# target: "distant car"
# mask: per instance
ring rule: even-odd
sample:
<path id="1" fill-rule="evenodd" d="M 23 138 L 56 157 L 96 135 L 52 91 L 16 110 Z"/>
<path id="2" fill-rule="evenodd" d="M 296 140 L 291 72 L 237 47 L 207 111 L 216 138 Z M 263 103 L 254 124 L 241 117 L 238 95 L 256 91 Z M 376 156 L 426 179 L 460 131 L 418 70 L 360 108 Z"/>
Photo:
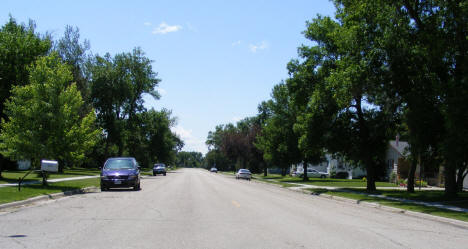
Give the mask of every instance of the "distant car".
<path id="1" fill-rule="evenodd" d="M 314 169 L 307 169 L 307 177 L 316 178 L 326 178 L 328 174 L 325 172 L 320 172 Z M 303 175 L 303 173 L 300 173 L 299 176 L 302 177 Z"/>
<path id="2" fill-rule="evenodd" d="M 214 167 L 210 169 L 210 173 L 211 172 L 217 173 L 218 170 L 216 170 L 218 169 Z"/>
<path id="3" fill-rule="evenodd" d="M 154 164 L 153 171 L 153 176 L 156 176 L 157 174 L 161 174 L 165 176 L 166 176 L 166 169 L 165 164 L 161 163 L 157 163 L 159 164 Z"/>
<path id="4" fill-rule="evenodd" d="M 107 190 L 110 188 L 133 187 L 134 190 L 140 190 L 140 173 L 139 166 L 135 158 L 131 157 L 120 157 L 116 158 L 111 158 L 107 159 L 101 171 L 100 178 L 100 183 L 101 191 Z"/>
<path id="5" fill-rule="evenodd" d="M 250 181 L 252 177 L 252 176 L 251 172 L 247 169 L 240 169 L 236 174 L 236 179 L 240 179 L 241 178 L 246 179 Z"/>

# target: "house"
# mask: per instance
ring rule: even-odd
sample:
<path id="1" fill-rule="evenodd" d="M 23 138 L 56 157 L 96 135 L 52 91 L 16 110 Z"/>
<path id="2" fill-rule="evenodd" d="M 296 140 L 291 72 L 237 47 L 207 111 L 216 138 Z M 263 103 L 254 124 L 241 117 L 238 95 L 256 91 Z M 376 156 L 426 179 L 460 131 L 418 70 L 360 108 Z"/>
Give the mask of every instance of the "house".
<path id="1" fill-rule="evenodd" d="M 333 158 L 332 154 L 325 154 L 325 160 L 318 164 L 308 164 L 308 168 L 314 169 L 320 172 L 326 172 L 330 176 L 332 172 L 334 172 L 350 179 L 357 178 L 361 178 L 366 175 L 366 171 L 358 167 L 353 167 L 352 165 L 345 163 L 343 159 L 337 158 Z M 299 162 L 299 164 L 291 166 L 291 172 L 296 172 L 296 174 L 302 174 L 304 170 L 303 169 L 303 164 Z"/>
<path id="2" fill-rule="evenodd" d="M 387 167 L 387 178 L 390 178 L 393 171 L 399 178 L 407 178 L 408 173 L 409 169 L 409 164 L 406 159 L 409 154 L 409 143 L 405 141 L 399 141 L 398 136 L 397 139 L 389 141 L 389 145 L 387 149 L 386 154 L 385 160 Z"/>
<path id="3" fill-rule="evenodd" d="M 389 145 L 386 152 L 385 161 L 387 165 L 386 174 L 386 178 L 390 180 L 391 173 L 394 172 L 401 178 L 407 178 L 409 168 L 409 164 L 406 158 L 409 154 L 409 144 L 405 141 L 398 141 L 398 136 L 396 140 L 389 141 Z M 307 166 L 318 171 L 328 173 L 329 175 L 333 172 L 345 175 L 350 179 L 366 177 L 366 170 L 361 167 L 355 167 L 347 163 L 341 158 L 335 158 L 330 154 L 326 154 L 324 161 L 318 164 L 310 164 Z M 302 162 L 296 165 L 292 165 L 290 171 L 299 174 L 303 174 L 303 167 Z M 419 167 L 416 171 L 419 172 Z"/>
<path id="4" fill-rule="evenodd" d="M 17 163 L 18 167 L 16 168 L 19 170 L 27 170 L 31 168 L 31 161 L 29 160 L 19 160 Z"/>
<path id="5" fill-rule="evenodd" d="M 463 189 L 468 189 L 468 177 L 467 175 L 464 179 L 463 184 Z"/>

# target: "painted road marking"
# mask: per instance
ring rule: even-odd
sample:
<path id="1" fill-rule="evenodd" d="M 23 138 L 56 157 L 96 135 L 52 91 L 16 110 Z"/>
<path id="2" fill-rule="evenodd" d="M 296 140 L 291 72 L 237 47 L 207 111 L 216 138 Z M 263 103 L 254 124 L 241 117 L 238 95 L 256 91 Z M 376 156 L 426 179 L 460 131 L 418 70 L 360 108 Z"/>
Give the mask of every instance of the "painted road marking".
<path id="1" fill-rule="evenodd" d="M 232 203 L 232 204 L 238 208 L 240 208 L 240 204 L 237 202 L 233 200 Z"/>

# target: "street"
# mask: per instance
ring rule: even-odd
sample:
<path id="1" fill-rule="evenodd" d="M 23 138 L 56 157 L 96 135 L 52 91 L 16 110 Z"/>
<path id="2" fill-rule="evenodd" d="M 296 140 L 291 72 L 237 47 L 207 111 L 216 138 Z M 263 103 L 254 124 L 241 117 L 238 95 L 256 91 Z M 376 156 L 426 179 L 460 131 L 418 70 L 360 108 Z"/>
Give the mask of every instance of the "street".
<path id="1" fill-rule="evenodd" d="M 233 177 L 214 173 L 199 169 L 181 169 L 163 176 L 145 176 L 141 183 L 142 191 L 115 190 L 77 195 L 44 202 L 0 213 L 0 248 L 156 248 L 195 248 L 199 249 L 238 248 L 401 248 L 468 248 L 468 228 L 385 211 L 369 207 L 312 196 L 253 181 L 237 180 Z"/>

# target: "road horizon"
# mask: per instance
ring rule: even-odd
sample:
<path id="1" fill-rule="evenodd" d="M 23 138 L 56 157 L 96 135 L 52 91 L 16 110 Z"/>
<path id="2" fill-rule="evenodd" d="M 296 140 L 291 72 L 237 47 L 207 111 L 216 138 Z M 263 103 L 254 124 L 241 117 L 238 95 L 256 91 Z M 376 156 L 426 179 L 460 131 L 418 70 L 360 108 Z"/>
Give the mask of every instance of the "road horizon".
<path id="1" fill-rule="evenodd" d="M 211 173 L 205 170 L 185 168 L 169 173 L 165 176 L 145 176 L 142 180 L 142 191 L 120 190 L 121 189 L 72 196 L 15 209 L 0 213 L 0 248 L 204 248 L 438 248 L 462 248 L 468 244 L 467 228 L 397 213 L 393 213 L 369 207 L 312 196 L 254 181 L 236 180 L 234 176 Z"/>

